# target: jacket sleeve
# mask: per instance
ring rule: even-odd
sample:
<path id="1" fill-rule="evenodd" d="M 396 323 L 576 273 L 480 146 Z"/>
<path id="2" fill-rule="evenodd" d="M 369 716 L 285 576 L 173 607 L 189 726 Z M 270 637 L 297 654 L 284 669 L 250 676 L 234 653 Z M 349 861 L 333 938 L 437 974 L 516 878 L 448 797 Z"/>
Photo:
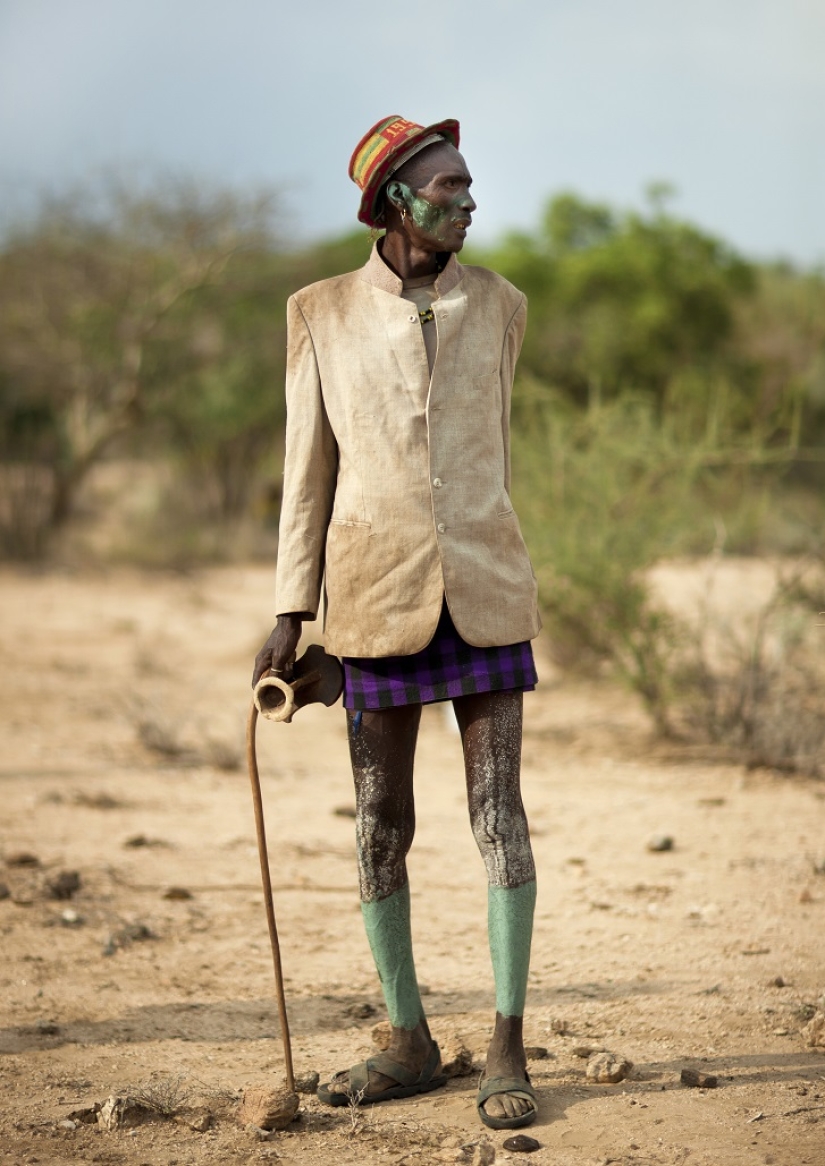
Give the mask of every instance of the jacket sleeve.
<path id="1" fill-rule="evenodd" d="M 276 585 L 276 615 L 301 612 L 306 619 L 315 619 L 318 611 L 324 563 L 326 537 L 334 499 L 338 460 L 337 446 L 324 405 L 321 381 L 314 344 L 307 322 L 295 298 L 291 296 L 287 306 L 288 346 L 286 376 L 286 397 L 287 411 L 284 480 L 280 522 Z"/>
<path id="2" fill-rule="evenodd" d="M 505 488 L 509 495 L 511 482 L 510 435 L 510 420 L 512 389 L 516 365 L 523 341 L 526 326 L 527 304 L 526 297 L 522 295 L 520 303 L 508 325 L 502 349 L 500 372 L 500 381 L 502 388 L 502 428 L 505 462 Z"/>

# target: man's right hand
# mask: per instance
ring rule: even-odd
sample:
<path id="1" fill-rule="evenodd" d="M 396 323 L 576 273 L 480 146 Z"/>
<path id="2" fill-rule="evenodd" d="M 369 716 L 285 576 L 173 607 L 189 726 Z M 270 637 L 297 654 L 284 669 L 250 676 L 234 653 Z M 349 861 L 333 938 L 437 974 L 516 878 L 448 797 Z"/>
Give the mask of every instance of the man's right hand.
<path id="1" fill-rule="evenodd" d="M 262 676 L 272 670 L 283 671 L 294 656 L 300 639 L 302 626 L 302 617 L 297 614 L 288 614 L 279 616 L 275 627 L 264 645 L 256 656 L 252 682 L 253 689 Z"/>

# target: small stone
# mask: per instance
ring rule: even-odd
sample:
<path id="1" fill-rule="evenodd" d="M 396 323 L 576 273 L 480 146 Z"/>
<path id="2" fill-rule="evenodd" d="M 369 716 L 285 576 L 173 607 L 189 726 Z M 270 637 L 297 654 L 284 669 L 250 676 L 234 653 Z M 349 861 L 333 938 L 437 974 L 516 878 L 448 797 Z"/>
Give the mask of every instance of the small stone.
<path id="1" fill-rule="evenodd" d="M 46 888 L 50 897 L 57 900 L 64 900 L 71 899 L 80 888 L 81 884 L 80 874 L 76 871 L 62 871 L 46 881 Z"/>
<path id="2" fill-rule="evenodd" d="M 188 1109 L 175 1114 L 175 1120 L 178 1124 L 183 1125 L 199 1133 L 204 1133 L 212 1127 L 213 1121 L 212 1113 L 205 1107 L 201 1107 L 194 1109 Z"/>
<path id="3" fill-rule="evenodd" d="M 295 1088 L 297 1093 L 312 1095 L 316 1093 L 320 1080 L 320 1074 L 317 1072 L 310 1072 L 301 1075 L 295 1078 Z"/>
<path id="4" fill-rule="evenodd" d="M 491 1166 L 495 1161 L 496 1155 L 495 1146 L 490 1140 L 486 1138 L 475 1146 L 471 1161 L 471 1166 Z"/>
<path id="5" fill-rule="evenodd" d="M 77 1129 L 80 1123 L 70 1118 L 66 1118 L 58 1122 L 58 1128 L 73 1131 Z"/>
<path id="6" fill-rule="evenodd" d="M 84 921 L 83 917 L 73 909 L 66 909 L 61 913 L 60 920 L 61 924 L 66 927 L 78 927 L 83 925 Z"/>
<path id="7" fill-rule="evenodd" d="M 473 1075 L 473 1054 L 459 1036 L 449 1036 L 439 1041 L 443 1073 L 449 1079 L 469 1076 Z"/>
<path id="8" fill-rule="evenodd" d="M 527 1046 L 525 1049 L 525 1054 L 528 1061 L 535 1061 L 547 1059 L 550 1055 L 548 1049 L 542 1046 Z"/>
<path id="9" fill-rule="evenodd" d="M 274 1141 L 275 1131 L 271 1130 L 266 1130 L 257 1126 L 253 1123 L 248 1123 L 245 1127 L 246 1131 L 257 1141 L 264 1142 Z"/>
<path id="10" fill-rule="evenodd" d="M 633 1063 L 625 1058 L 606 1051 L 592 1055 L 587 1065 L 586 1074 L 588 1080 L 594 1083 L 608 1083 L 615 1084 L 625 1079 L 633 1068 Z"/>
<path id="11" fill-rule="evenodd" d="M 9 867 L 25 867 L 32 868 L 40 866 L 40 861 L 38 857 L 31 852 L 23 851 L 9 852 L 5 857 L 5 864 Z"/>
<path id="12" fill-rule="evenodd" d="M 286 1089 L 276 1090 L 254 1087 L 244 1091 L 238 1114 L 238 1121 L 244 1127 L 252 1125 L 266 1131 L 286 1129 L 297 1113 L 299 1105 L 298 1095 Z"/>
<path id="13" fill-rule="evenodd" d="M 10 898 L 11 893 L 9 887 L 4 883 L 0 882 L 0 901 Z"/>
<path id="14" fill-rule="evenodd" d="M 571 1050 L 574 1056 L 584 1059 L 587 1059 L 595 1053 L 598 1053 L 606 1051 L 600 1046 L 594 1046 L 586 1044 L 573 1046 L 572 1050 Z"/>
<path id="15" fill-rule="evenodd" d="M 783 988 L 788 986 L 788 982 L 781 976 L 777 976 L 769 982 L 769 986 L 779 988 Z"/>
<path id="16" fill-rule="evenodd" d="M 691 1088 L 712 1089 L 717 1088 L 718 1084 L 718 1079 L 715 1075 L 703 1073 L 694 1069 L 682 1068 L 680 1076 L 681 1083 Z"/>
<path id="17" fill-rule="evenodd" d="M 807 1046 L 816 1049 L 825 1049 L 825 1012 L 818 1011 L 801 1031 L 801 1034 L 805 1040 Z"/>
<path id="18" fill-rule="evenodd" d="M 334 817 L 335 816 L 346 818 L 355 819 L 356 815 L 356 809 L 354 805 L 340 805 L 333 810 Z"/>
<path id="19" fill-rule="evenodd" d="M 58 1035 L 60 1031 L 60 1026 L 56 1023 L 52 1021 L 39 1021 L 36 1025 L 37 1034 L 49 1036 Z"/>
<path id="20" fill-rule="evenodd" d="M 376 1014 L 377 1010 L 375 1006 L 368 1002 L 367 1001 L 354 1003 L 346 1007 L 345 1014 L 355 1019 L 368 1019 Z"/>
<path id="21" fill-rule="evenodd" d="M 186 888 L 177 886 L 171 886 L 163 893 L 162 898 L 166 900 L 175 901 L 184 901 L 193 899 L 193 893 Z"/>
<path id="22" fill-rule="evenodd" d="M 103 956 L 112 956 L 118 949 L 126 947 L 135 942 L 140 942 L 157 939 L 157 935 L 146 925 L 138 922 L 128 924 L 118 931 L 110 935 L 103 949 Z"/>
<path id="23" fill-rule="evenodd" d="M 67 1118 L 79 1124 L 96 1124 L 98 1114 L 102 1108 L 100 1103 L 96 1102 L 91 1105 L 71 1112 L 67 1116 Z"/>
<path id="24" fill-rule="evenodd" d="M 550 1027 L 551 1031 L 559 1035 L 565 1035 L 568 1031 L 568 1023 L 565 1019 L 559 1018 L 555 1018 L 551 1020 Z"/>
<path id="25" fill-rule="evenodd" d="M 647 850 L 651 852 L 664 852 L 671 851 L 674 847 L 674 841 L 672 837 L 668 835 L 654 835 L 647 841 Z"/>
<path id="26" fill-rule="evenodd" d="M 503 1144 L 503 1149 L 514 1152 L 532 1153 L 540 1149 L 540 1143 L 535 1139 L 526 1135 L 516 1135 L 505 1140 Z"/>
<path id="27" fill-rule="evenodd" d="M 392 1037 L 392 1026 L 388 1020 L 384 1020 L 376 1023 L 371 1030 L 371 1037 L 372 1041 L 380 1051 L 384 1051 L 389 1047 Z"/>
<path id="28" fill-rule="evenodd" d="M 131 1128 L 141 1124 L 150 1116 L 150 1112 L 143 1106 L 131 1098 L 111 1095 L 102 1105 L 96 1116 L 98 1125 L 107 1132 L 122 1128 Z"/>

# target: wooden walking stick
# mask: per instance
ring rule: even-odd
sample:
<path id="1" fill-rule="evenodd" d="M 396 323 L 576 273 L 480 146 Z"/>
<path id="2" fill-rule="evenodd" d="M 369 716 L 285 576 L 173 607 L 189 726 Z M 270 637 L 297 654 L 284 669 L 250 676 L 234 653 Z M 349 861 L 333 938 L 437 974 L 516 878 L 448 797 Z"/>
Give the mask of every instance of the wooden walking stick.
<path id="1" fill-rule="evenodd" d="M 294 663 L 289 681 L 271 674 L 260 679 L 255 688 L 246 726 L 246 756 L 251 785 L 265 906 L 272 953 L 276 994 L 284 1053 L 287 1091 L 295 1093 L 293 1062 L 285 997 L 278 935 L 274 910 L 262 797 L 256 750 L 256 728 L 259 711 L 268 719 L 289 723 L 296 710 L 310 703 L 320 702 L 329 706 L 339 698 L 343 685 L 343 671 L 337 659 L 328 655 L 319 645 L 312 645 L 300 660 Z"/>

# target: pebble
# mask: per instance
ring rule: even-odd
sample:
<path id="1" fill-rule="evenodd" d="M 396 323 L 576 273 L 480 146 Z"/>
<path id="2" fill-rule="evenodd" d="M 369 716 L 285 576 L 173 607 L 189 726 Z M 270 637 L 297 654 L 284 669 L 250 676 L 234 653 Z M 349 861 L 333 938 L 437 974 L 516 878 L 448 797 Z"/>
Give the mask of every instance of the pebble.
<path id="1" fill-rule="evenodd" d="M 66 909 L 61 913 L 60 920 L 62 925 L 68 927 L 81 927 L 86 920 L 73 909 Z"/>
<path id="2" fill-rule="evenodd" d="M 142 1124 L 148 1115 L 148 1111 L 141 1105 L 128 1097 L 117 1097 L 111 1094 L 102 1105 L 97 1114 L 97 1123 L 103 1130 L 110 1131 L 122 1128 L 130 1128 Z"/>
<path id="3" fill-rule="evenodd" d="M 274 1140 L 275 1131 L 271 1130 L 266 1130 L 257 1126 L 253 1123 L 248 1123 L 245 1127 L 246 1130 L 256 1141 L 267 1142 Z"/>
<path id="4" fill-rule="evenodd" d="M 495 1162 L 496 1154 L 495 1147 L 491 1141 L 485 1139 L 475 1146 L 471 1162 L 471 1166 L 491 1166 Z"/>
<path id="5" fill-rule="evenodd" d="M 541 1148 L 540 1143 L 535 1139 L 526 1135 L 519 1135 L 508 1138 L 503 1144 L 503 1149 L 508 1151 L 529 1153 L 537 1151 Z"/>
<path id="6" fill-rule="evenodd" d="M 186 1110 L 176 1114 L 174 1118 L 176 1123 L 187 1127 L 199 1133 L 205 1133 L 212 1127 L 213 1121 L 213 1117 L 211 1113 L 207 1108 L 203 1107 L 198 1109 Z"/>
<path id="7" fill-rule="evenodd" d="M 647 850 L 651 852 L 662 852 L 671 851 L 674 847 L 674 841 L 672 837 L 668 835 L 654 835 L 647 841 Z"/>
<path id="8" fill-rule="evenodd" d="M 587 1059 L 595 1053 L 598 1053 L 606 1051 L 600 1046 L 593 1046 L 585 1044 L 583 1045 L 576 1045 L 571 1050 L 574 1056 L 584 1059 Z"/>
<path id="9" fill-rule="evenodd" d="M 51 898 L 58 900 L 64 900 L 71 899 L 80 888 L 81 884 L 80 874 L 76 871 L 62 871 L 46 881 L 46 889 Z"/>
<path id="10" fill-rule="evenodd" d="M 178 901 L 184 901 L 193 899 L 193 893 L 186 888 L 177 886 L 172 886 L 163 892 L 162 898 L 165 900 Z"/>
<path id="11" fill-rule="evenodd" d="M 588 1080 L 594 1083 L 608 1083 L 615 1084 L 625 1079 L 633 1068 L 633 1063 L 625 1058 L 609 1052 L 603 1052 L 592 1055 L 587 1065 L 586 1074 Z"/>
<path id="12" fill-rule="evenodd" d="M 370 1003 L 366 1002 L 353 1003 L 345 1008 L 345 1014 L 355 1019 L 368 1019 L 376 1014 L 377 1010 L 375 1006 Z"/>
<path id="13" fill-rule="evenodd" d="M 534 1061 L 548 1059 L 550 1054 L 547 1048 L 542 1046 L 527 1046 L 525 1049 L 525 1054 L 528 1061 Z"/>
<path id="14" fill-rule="evenodd" d="M 244 1091 L 238 1114 L 238 1122 L 245 1127 L 252 1126 L 266 1131 L 286 1129 L 297 1113 L 299 1106 L 298 1094 L 285 1089 L 274 1090 L 252 1086 Z"/>
<path id="15" fill-rule="evenodd" d="M 0 882 L 0 901 L 4 900 L 9 898 L 11 893 L 9 887 L 4 883 Z"/>
<path id="16" fill-rule="evenodd" d="M 808 1047 L 816 1049 L 825 1049 L 825 1012 L 817 1012 L 810 1021 L 800 1032 L 805 1040 Z"/>
<path id="17" fill-rule="evenodd" d="M 559 1018 L 555 1018 L 551 1020 L 550 1027 L 551 1031 L 559 1035 L 565 1035 L 568 1031 L 568 1023 L 565 1019 Z"/>
<path id="18" fill-rule="evenodd" d="M 320 1074 L 315 1071 L 303 1074 L 295 1078 L 295 1088 L 297 1093 L 313 1095 L 316 1093 L 320 1080 Z"/>
<path id="19" fill-rule="evenodd" d="M 445 1076 L 449 1079 L 470 1076 L 474 1073 L 472 1053 L 460 1037 L 456 1036 L 448 1036 L 439 1040 L 443 1072 Z"/>
<path id="20" fill-rule="evenodd" d="M 680 1076 L 681 1083 L 691 1088 L 712 1089 L 718 1087 L 718 1079 L 715 1075 L 703 1073 L 694 1069 L 682 1068 Z"/>
<path id="21" fill-rule="evenodd" d="M 37 856 L 30 852 L 25 851 L 9 852 L 5 857 L 5 864 L 9 867 L 40 867 L 40 860 Z"/>

